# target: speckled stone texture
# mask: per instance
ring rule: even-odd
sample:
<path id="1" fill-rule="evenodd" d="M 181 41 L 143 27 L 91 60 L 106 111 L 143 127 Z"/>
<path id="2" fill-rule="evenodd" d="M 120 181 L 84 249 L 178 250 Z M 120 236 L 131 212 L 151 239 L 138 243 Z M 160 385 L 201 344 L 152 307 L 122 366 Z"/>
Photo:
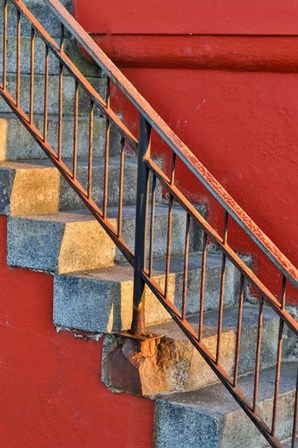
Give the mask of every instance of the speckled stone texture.
<path id="1" fill-rule="evenodd" d="M 155 403 L 155 448 L 180 448 L 184 446 L 188 448 L 262 448 L 269 446 L 253 424 L 222 385 L 218 384 L 190 392 L 170 395 L 158 398 Z M 290 436 L 292 428 L 293 406 L 296 383 L 297 363 L 285 363 L 282 367 L 282 373 L 280 386 L 279 413 L 283 417 L 277 420 L 277 436 L 283 441 Z M 259 408 L 268 424 L 272 415 L 272 404 L 274 389 L 275 368 L 270 368 L 262 371 L 260 379 Z M 240 379 L 239 384 L 244 393 L 251 397 L 253 392 L 253 374 L 248 374 Z"/>

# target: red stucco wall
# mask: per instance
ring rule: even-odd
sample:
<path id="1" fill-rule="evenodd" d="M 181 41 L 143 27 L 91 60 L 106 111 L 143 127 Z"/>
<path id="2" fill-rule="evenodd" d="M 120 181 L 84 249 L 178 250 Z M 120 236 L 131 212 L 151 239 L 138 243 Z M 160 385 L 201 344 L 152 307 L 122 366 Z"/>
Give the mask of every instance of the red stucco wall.
<path id="1" fill-rule="evenodd" d="M 90 448 L 113 448 L 137 446 L 141 448 L 150 448 L 152 444 L 153 405 L 149 400 L 141 399 L 125 394 L 112 394 L 100 383 L 101 342 L 96 342 L 76 339 L 70 334 L 63 333 L 57 334 L 52 324 L 52 304 L 53 284 L 51 276 L 19 269 L 9 269 L 6 265 L 6 218 L 0 217 L 0 419 L 0 448 Z"/>
<path id="2" fill-rule="evenodd" d="M 282 1 L 223 1 L 161 2 L 150 1 L 145 4 L 134 0 L 123 3 L 112 1 L 103 6 L 101 1 L 92 1 L 88 6 L 81 0 L 74 0 L 74 12 L 88 32 L 95 33 L 114 33 L 98 39 L 105 43 L 104 48 L 118 59 L 121 52 L 122 41 L 127 55 L 132 52 L 125 68 L 125 60 L 122 61 L 123 71 L 141 93 L 237 201 L 294 264 L 298 263 L 297 201 L 298 181 L 297 171 L 298 157 L 298 72 L 291 63 L 298 58 L 290 41 L 286 58 L 279 67 L 282 51 L 277 35 L 295 34 L 298 15 L 298 4 L 294 0 Z M 179 68 L 179 60 L 169 68 L 157 66 L 162 59 L 162 36 L 152 42 L 152 55 L 161 57 L 155 59 L 154 67 L 133 67 L 134 61 L 141 58 L 143 37 L 138 33 L 171 33 L 218 34 L 216 42 L 218 55 L 226 57 L 220 60 L 220 70 L 204 70 Z M 205 194 L 193 183 L 193 179 L 182 172 L 179 179 L 182 187 L 189 190 L 195 199 L 204 199 L 210 204 L 210 220 L 221 230 L 221 223 L 219 211 Z M 233 49 L 223 40 L 220 45 L 220 35 L 232 34 L 252 36 L 274 34 L 277 40 L 266 37 L 256 45 L 251 41 L 249 49 L 241 58 L 241 48 L 246 48 L 247 43 L 238 36 L 233 36 Z M 119 93 L 114 90 L 114 106 L 123 114 L 129 127 L 137 134 L 137 122 L 132 117 L 131 110 Z M 247 60 L 258 61 L 259 50 L 272 59 L 272 73 L 268 64 L 264 73 L 262 64 L 250 65 L 250 72 L 244 72 Z M 236 232 L 235 249 L 254 255 L 258 251 Z M 265 281 L 276 283 L 276 293 L 280 293 L 281 280 L 267 265 L 262 274 Z M 200 44 L 207 61 L 210 48 L 210 60 L 214 55 L 207 42 Z M 182 66 L 188 51 L 195 50 L 191 45 L 182 49 Z M 171 55 L 175 53 L 174 40 L 170 42 Z M 224 66 L 224 60 L 234 61 L 235 65 Z M 177 37 L 177 52 L 182 38 Z M 288 68 L 297 73 L 286 73 Z M 236 55 L 232 51 L 238 47 Z"/>

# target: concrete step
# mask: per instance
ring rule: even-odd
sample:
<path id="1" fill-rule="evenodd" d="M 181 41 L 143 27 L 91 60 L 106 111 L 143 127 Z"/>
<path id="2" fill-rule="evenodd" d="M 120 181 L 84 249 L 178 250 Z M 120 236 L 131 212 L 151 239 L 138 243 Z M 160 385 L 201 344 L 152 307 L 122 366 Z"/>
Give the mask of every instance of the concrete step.
<path id="1" fill-rule="evenodd" d="M 62 212 L 43 215 L 34 215 L 19 217 L 10 217 L 8 225 L 8 264 L 15 266 L 58 273 L 65 273 L 82 270 L 94 269 L 125 261 L 124 256 L 117 250 L 115 245 L 92 215 L 87 211 Z M 166 240 L 164 236 L 167 232 L 167 219 L 168 208 L 157 204 L 155 218 L 155 237 L 154 255 L 158 257 L 166 256 Z M 181 255 L 184 251 L 184 235 L 186 224 L 186 213 L 179 208 L 173 207 L 173 232 L 178 235 L 172 246 L 172 253 Z M 135 206 L 125 206 L 123 210 L 123 225 L 122 238 L 134 251 L 135 227 Z M 112 224 L 117 229 L 118 206 L 109 209 L 108 215 Z M 198 246 L 200 233 L 192 233 L 191 249 Z"/>
<path id="2" fill-rule="evenodd" d="M 94 77 L 101 77 L 101 70 L 96 65 L 89 63 L 86 59 L 82 57 L 77 45 L 74 39 L 68 38 L 64 40 L 64 52 L 72 61 L 76 66 L 85 76 Z M 45 45 L 43 40 L 37 35 L 35 39 L 35 48 L 34 57 L 35 61 L 34 66 L 34 71 L 37 76 L 45 73 Z M 31 37 L 26 35 L 21 37 L 21 74 L 30 74 L 31 70 L 31 64 L 30 60 L 31 50 Z M 17 70 L 16 58 L 17 46 L 17 39 L 16 35 L 8 35 L 7 40 L 7 73 L 15 73 Z M 59 74 L 59 61 L 50 51 L 49 56 L 49 75 Z M 0 35 L 0 54 L 3 54 L 3 39 Z M 0 60 L 0 74 L 3 70 L 3 57 Z M 69 72 L 65 69 L 64 76 L 70 76 Z M 60 40 L 58 37 L 56 40 L 58 44 L 60 44 Z"/>
<path id="3" fill-rule="evenodd" d="M 175 394 L 158 398 L 155 402 L 155 448 L 180 448 L 184 446 L 188 448 L 258 448 L 270 446 L 235 401 L 220 383 L 190 392 Z M 296 385 L 297 363 L 284 363 L 281 370 L 281 379 L 278 406 L 277 429 L 277 436 L 281 441 L 290 437 L 293 421 L 293 409 Z M 270 368 L 262 371 L 260 376 L 259 397 L 259 410 L 267 423 L 271 423 L 274 391 L 275 368 Z M 249 398 L 253 395 L 253 388 L 254 374 L 249 374 L 239 379 L 239 386 Z"/>
<path id="4" fill-rule="evenodd" d="M 100 333 L 115 332 L 130 328 L 133 296 L 133 269 L 129 266 L 115 266 L 90 271 L 86 271 L 65 275 L 55 276 L 54 283 L 54 323 L 57 327 L 70 328 L 84 331 Z M 221 258 L 217 255 L 208 255 L 207 261 L 205 310 L 216 309 L 218 305 L 221 265 Z M 187 313 L 194 313 L 199 311 L 199 288 L 201 272 L 201 258 L 199 254 L 191 254 L 189 258 L 188 293 L 188 300 Z M 176 306 L 181 308 L 181 302 L 183 283 L 183 257 L 172 257 L 171 271 L 169 278 L 169 296 Z M 148 288 L 146 294 L 146 320 L 148 325 L 170 319 L 168 314 Z M 226 274 L 226 304 L 233 304 L 238 288 L 239 278 L 232 264 L 228 263 Z M 164 286 L 164 275 L 165 259 L 155 260 L 153 275 L 160 286 Z"/>
<path id="5" fill-rule="evenodd" d="M 25 5 L 29 8 L 32 13 L 43 26 L 51 36 L 57 36 L 57 37 L 61 35 L 61 28 L 60 23 L 58 20 L 42 0 L 24 0 Z M 9 2 L 8 29 L 9 34 L 16 34 L 16 16 L 15 9 L 11 2 Z M 30 26 L 27 20 L 22 19 L 22 25 L 21 30 L 22 34 L 26 34 L 30 33 Z M 0 32 L 2 35 L 3 19 L 3 0 L 0 0 Z M 61 0 L 61 2 L 70 12 L 72 9 L 72 0 Z"/>
<path id="6" fill-rule="evenodd" d="M 65 76 L 63 82 L 63 115 L 69 116 L 73 116 L 74 110 L 75 82 L 73 78 L 69 76 Z M 48 113 L 53 115 L 58 114 L 59 106 L 59 75 L 49 75 L 49 81 L 48 104 Z M 45 77 L 42 75 L 36 75 L 35 78 L 34 103 L 34 113 L 38 115 L 44 114 L 44 93 Z M 21 74 L 21 107 L 25 113 L 29 114 L 30 86 L 30 75 L 26 74 Z M 79 88 L 79 107 L 80 115 L 88 115 L 90 111 L 90 101 L 88 96 Z M 89 77 L 88 79 L 94 88 L 104 97 L 106 82 L 105 78 L 95 77 L 93 78 Z M 16 94 L 16 73 L 7 73 L 7 89 L 11 95 L 15 98 Z M 11 110 L 1 97 L 0 104 L 0 113 L 11 113 Z M 96 114 L 99 115 L 99 111 L 96 110 Z"/>
<path id="7" fill-rule="evenodd" d="M 75 192 L 68 184 L 49 160 L 37 160 L 35 161 L 6 161 L 0 163 L 0 215 L 25 215 L 51 213 L 61 210 L 72 210 L 86 208 Z M 128 156 L 125 161 L 124 174 L 123 205 L 129 205 L 135 203 L 136 189 L 137 166 L 135 161 Z M 104 163 L 102 159 L 93 159 L 93 191 L 92 198 L 102 206 L 104 175 Z M 119 163 L 119 158 L 110 158 L 109 169 L 109 207 L 118 205 Z M 87 159 L 78 159 L 77 177 L 84 187 L 87 187 L 88 169 Z M 64 160 L 71 168 L 73 160 Z"/>
<path id="8" fill-rule="evenodd" d="M 9 160 L 18 160 L 47 159 L 47 156 L 27 130 L 14 114 L 2 114 L 0 117 L 0 161 Z M 71 158 L 73 154 L 73 139 L 74 127 L 73 118 L 65 115 L 63 118 L 62 147 L 63 158 Z M 94 121 L 94 143 L 93 153 L 95 158 L 104 157 L 106 120 L 98 116 Z M 89 147 L 89 121 L 88 117 L 80 117 L 79 122 L 78 145 L 78 158 L 87 158 Z M 58 137 L 58 120 L 57 116 L 50 115 L 48 122 L 48 141 L 57 153 Z M 112 126 L 110 136 L 110 155 L 114 156 L 119 153 L 120 143 L 120 139 L 119 135 Z M 35 116 L 34 124 L 42 134 L 43 131 L 43 118 L 40 116 Z"/>
<path id="9" fill-rule="evenodd" d="M 152 395 L 157 393 L 193 390 L 219 381 L 216 376 L 174 321 L 171 321 L 147 327 L 148 333 L 162 335 L 163 339 L 156 341 L 155 348 L 151 347 L 149 356 L 143 355 L 141 364 L 137 368 L 133 361 L 144 351 L 141 343 L 114 335 L 105 336 L 103 355 L 102 379 L 105 385 L 113 390 L 118 390 L 143 395 Z M 258 306 L 246 304 L 243 309 L 243 317 L 239 371 L 239 375 L 253 371 L 255 365 L 258 323 Z M 224 308 L 220 364 L 233 377 L 236 345 L 238 314 L 238 306 Z M 261 368 L 268 368 L 276 363 L 279 322 L 277 315 L 270 308 L 265 308 L 263 318 L 263 333 L 261 351 Z M 215 359 L 217 343 L 218 310 L 205 313 L 204 319 L 203 342 Z M 196 333 L 198 330 L 199 314 L 189 316 L 188 320 Z M 286 355 L 289 350 L 289 339 L 284 347 Z M 119 373 L 119 358 L 122 359 L 121 372 Z M 295 344 L 294 337 L 291 341 L 293 351 Z"/>

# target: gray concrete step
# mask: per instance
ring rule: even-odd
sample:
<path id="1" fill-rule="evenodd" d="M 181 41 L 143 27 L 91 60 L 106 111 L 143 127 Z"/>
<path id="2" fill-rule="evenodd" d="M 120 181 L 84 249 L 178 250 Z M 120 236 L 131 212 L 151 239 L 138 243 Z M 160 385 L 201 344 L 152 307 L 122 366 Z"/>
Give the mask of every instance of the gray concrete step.
<path id="1" fill-rule="evenodd" d="M 9 160 L 18 160 L 47 159 L 47 156 L 27 130 L 14 114 L 2 114 L 0 117 L 0 132 L 1 136 L 0 143 L 0 161 Z M 94 139 L 94 144 L 93 153 L 95 158 L 104 157 L 106 121 L 104 118 L 98 117 L 94 121 L 94 129 L 93 133 Z M 73 141 L 74 127 L 73 118 L 69 116 L 63 116 L 62 149 L 63 157 L 67 158 L 71 158 L 73 154 Z M 89 145 L 89 121 L 88 117 L 80 117 L 79 122 L 78 145 L 78 158 L 84 158 L 88 157 Z M 48 122 L 48 140 L 54 150 L 57 152 L 58 140 L 58 120 L 57 116 L 50 115 Z M 119 135 L 112 126 L 110 136 L 110 156 L 119 155 L 120 139 Z M 43 133 L 43 120 L 42 116 L 35 116 L 34 123 L 38 130 Z"/>
<path id="2" fill-rule="evenodd" d="M 110 335 L 105 337 L 103 356 L 102 379 L 105 385 L 113 390 L 118 390 L 145 395 L 152 395 L 157 393 L 193 390 L 219 381 L 216 376 L 174 321 L 147 327 L 148 333 L 163 335 L 162 339 L 156 343 L 154 357 L 152 348 L 148 357 L 144 356 L 142 367 L 135 368 L 135 373 L 138 369 L 138 383 L 141 387 L 138 392 L 136 389 L 126 390 L 127 383 L 122 381 L 126 371 L 129 378 L 133 377 L 130 360 L 136 358 L 140 353 L 139 345 L 129 340 Z M 254 370 L 256 353 L 258 321 L 258 306 L 246 304 L 243 309 L 243 319 L 239 368 L 239 374 L 247 373 Z M 238 306 L 224 308 L 220 362 L 221 366 L 232 376 L 234 371 L 238 314 Z M 276 314 L 269 308 L 265 308 L 263 319 L 263 333 L 261 351 L 261 368 L 266 368 L 275 364 L 277 357 L 277 349 L 279 320 Z M 203 342 L 215 359 L 217 343 L 218 310 L 204 313 Z M 199 314 L 194 314 L 187 319 L 195 331 L 198 332 Z M 127 365 L 123 361 L 120 375 L 116 360 L 127 359 Z M 286 354 L 290 350 L 288 339 L 284 347 Z M 294 337 L 291 342 L 293 351 L 295 344 Z"/>
<path id="3" fill-rule="evenodd" d="M 75 84 L 75 80 L 69 76 L 65 76 L 63 82 L 63 115 L 73 116 L 74 112 Z M 59 106 L 59 75 L 49 75 L 49 81 L 48 104 L 48 113 L 53 115 L 58 114 Z M 44 101 L 45 79 L 44 75 L 35 75 L 34 102 L 34 114 L 44 114 Z M 24 112 L 28 114 L 29 113 L 30 87 L 30 75 L 26 74 L 21 74 L 21 103 L 20 105 Z M 79 88 L 79 107 L 80 115 L 88 115 L 90 111 L 90 101 L 88 96 Z M 88 77 L 88 79 L 94 88 L 104 97 L 106 82 L 105 78 L 95 77 Z M 15 99 L 16 93 L 16 73 L 7 73 L 7 90 Z M 11 110 L 1 97 L 0 102 L 0 113 L 11 113 Z M 97 110 L 95 114 L 100 114 Z"/>
<path id="4" fill-rule="evenodd" d="M 5 161 L 0 163 L 0 215 L 22 215 L 52 213 L 61 210 L 72 210 L 86 208 L 81 200 L 56 169 L 49 160 L 38 160 L 34 161 Z M 128 156 L 125 161 L 124 176 L 123 205 L 135 204 L 137 168 L 136 162 Z M 109 205 L 114 206 L 118 204 L 119 190 L 119 158 L 110 158 L 109 169 Z M 92 198 L 102 206 L 104 175 L 104 163 L 102 159 L 94 159 L 93 164 L 93 191 Z M 78 159 L 77 177 L 84 187 L 87 187 L 88 169 L 87 159 Z M 71 168 L 73 160 L 64 160 Z"/>
<path id="5" fill-rule="evenodd" d="M 8 264 L 15 266 L 59 273 L 65 273 L 82 270 L 89 270 L 125 261 L 124 257 L 96 220 L 92 216 L 89 211 L 62 212 L 43 215 L 34 215 L 18 217 L 10 217 L 8 225 Z M 155 235 L 154 256 L 161 257 L 166 255 L 166 240 L 164 236 L 167 232 L 167 218 L 168 208 L 157 204 L 155 216 Z M 186 213 L 178 207 L 173 207 L 173 232 L 179 236 L 173 241 L 172 254 L 182 254 L 184 250 L 184 236 L 186 225 Z M 123 210 L 123 225 L 122 238 L 134 251 L 135 226 L 135 206 L 125 206 Z M 109 208 L 110 221 L 116 230 L 117 226 L 118 207 Z M 200 234 L 192 232 L 191 249 L 198 247 Z"/>
<path id="6" fill-rule="evenodd" d="M 94 77 L 101 77 L 101 70 L 96 65 L 89 63 L 86 59 L 82 57 L 77 45 L 74 39 L 68 38 L 64 40 L 64 52 L 85 76 Z M 35 39 L 34 66 L 34 71 L 37 76 L 45 73 L 45 45 L 43 40 L 37 35 Z M 31 62 L 30 58 L 31 52 L 31 37 L 26 35 L 21 37 L 21 74 L 30 74 L 31 70 Z M 15 73 L 17 70 L 16 57 L 17 53 L 17 39 L 16 35 L 8 35 L 7 40 L 7 73 Z M 50 50 L 49 57 L 49 75 L 59 74 L 59 61 Z M 3 54 L 3 37 L 0 35 L 0 54 Z M 0 60 L 0 74 L 3 70 L 3 57 Z M 66 76 L 70 76 L 69 72 L 65 69 L 64 74 Z M 56 38 L 58 45 L 60 45 L 60 39 Z"/>
<path id="7" fill-rule="evenodd" d="M 188 448 L 258 448 L 270 446 L 238 405 L 221 384 L 217 384 L 190 392 L 175 394 L 158 398 L 155 402 L 155 448 L 180 448 L 184 446 Z M 293 422 L 293 411 L 296 383 L 297 363 L 283 363 L 281 371 L 280 391 L 278 403 L 277 434 L 280 440 L 285 440 L 290 436 Z M 265 420 L 270 425 L 274 392 L 275 368 L 270 368 L 262 371 L 260 376 L 259 397 L 259 410 Z M 249 374 L 239 379 L 239 386 L 248 397 L 252 397 L 254 374 Z"/>
<path id="8" fill-rule="evenodd" d="M 133 269 L 129 266 L 115 266 L 90 271 L 86 271 L 65 275 L 55 276 L 54 283 L 54 323 L 57 327 L 70 328 L 84 331 L 102 333 L 120 331 L 130 328 L 133 296 Z M 207 264 L 205 310 L 216 309 L 218 306 L 218 300 L 221 266 L 221 257 L 214 255 L 208 255 Z M 199 254 L 191 254 L 189 258 L 188 297 L 187 313 L 194 313 L 199 311 L 199 288 L 201 272 L 201 258 Z M 169 278 L 169 296 L 177 307 L 181 307 L 181 302 L 183 282 L 183 257 L 172 257 L 171 270 Z M 169 315 L 148 288 L 146 294 L 146 319 L 148 325 L 170 319 Z M 226 274 L 226 305 L 233 304 L 238 288 L 239 278 L 232 264 L 228 263 Z M 155 260 L 153 275 L 160 286 L 164 286 L 165 259 Z"/>
<path id="9" fill-rule="evenodd" d="M 61 36 L 61 27 L 59 22 L 55 16 L 45 4 L 42 0 L 24 0 L 25 5 L 29 8 L 32 13 L 43 26 L 51 36 Z M 9 4 L 8 27 L 8 33 L 16 35 L 16 17 L 15 8 L 10 1 Z M 22 34 L 26 34 L 30 33 L 30 26 L 28 22 L 23 19 L 22 24 L 21 30 Z M 0 32 L 2 35 L 3 17 L 3 0 L 0 0 Z M 70 12 L 72 9 L 72 0 L 61 0 L 61 2 Z"/>

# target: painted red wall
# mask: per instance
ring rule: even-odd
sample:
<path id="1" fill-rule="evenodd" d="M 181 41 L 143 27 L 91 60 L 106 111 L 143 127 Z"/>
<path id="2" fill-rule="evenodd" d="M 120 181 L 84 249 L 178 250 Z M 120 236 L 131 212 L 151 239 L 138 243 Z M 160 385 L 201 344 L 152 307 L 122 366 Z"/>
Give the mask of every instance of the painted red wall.
<path id="1" fill-rule="evenodd" d="M 298 157 L 298 98 L 296 94 L 298 85 L 296 42 L 297 36 L 281 37 L 297 33 L 298 3 L 293 0 L 279 0 L 259 2 L 248 0 L 187 1 L 173 0 L 142 2 L 131 0 L 120 4 L 114 0 L 105 5 L 100 1 L 91 0 L 87 8 L 84 0 L 74 0 L 74 14 L 89 33 L 102 45 L 104 50 L 121 66 L 127 77 L 226 189 L 294 264 L 298 263 L 297 201 L 298 181 L 297 171 Z M 178 178 L 183 189 L 192 192 L 193 198 L 206 201 L 210 206 L 211 222 L 221 230 L 222 220 L 218 209 L 185 171 Z M 114 107 L 123 114 L 127 124 L 133 132 L 137 133 L 137 124 L 129 107 L 119 92 L 114 89 Z M 276 294 L 280 292 L 281 279 L 266 264 L 262 274 L 265 282 L 274 283 Z M 255 255 L 258 251 L 237 233 L 237 239 L 233 241 L 237 250 Z M 189 44 L 184 43 L 185 36 L 177 37 L 173 34 L 193 33 L 196 37 L 189 37 Z M 149 40 L 152 45 L 149 57 L 146 49 L 150 47 Z M 165 53 L 163 43 L 169 47 Z M 147 32 L 156 36 L 144 36 Z M 192 55 L 194 60 L 187 65 Z M 291 292 L 289 299 L 295 300 Z M 221 70 L 207 70 L 214 67 Z"/>
<path id="2" fill-rule="evenodd" d="M 288 35 L 297 34 L 298 6 L 296 0 L 166 0 L 151 0 L 146 2 L 139 0 L 128 0 L 124 1 L 114 0 L 107 2 L 103 0 L 73 0 L 73 13 L 85 29 L 91 33 L 138 34 L 243 34 L 283 34 Z"/>
<path id="3" fill-rule="evenodd" d="M 152 444 L 153 405 L 149 400 L 141 399 L 125 394 L 112 394 L 100 383 L 101 342 L 76 339 L 70 334 L 63 333 L 57 334 L 52 324 L 52 307 L 53 283 L 52 276 L 20 269 L 9 269 L 6 264 L 6 218 L 0 217 L 0 224 L 0 395 L 0 448 L 85 448 L 89 447 L 100 448 L 129 448 L 136 446 L 143 448 L 150 448 Z"/>

